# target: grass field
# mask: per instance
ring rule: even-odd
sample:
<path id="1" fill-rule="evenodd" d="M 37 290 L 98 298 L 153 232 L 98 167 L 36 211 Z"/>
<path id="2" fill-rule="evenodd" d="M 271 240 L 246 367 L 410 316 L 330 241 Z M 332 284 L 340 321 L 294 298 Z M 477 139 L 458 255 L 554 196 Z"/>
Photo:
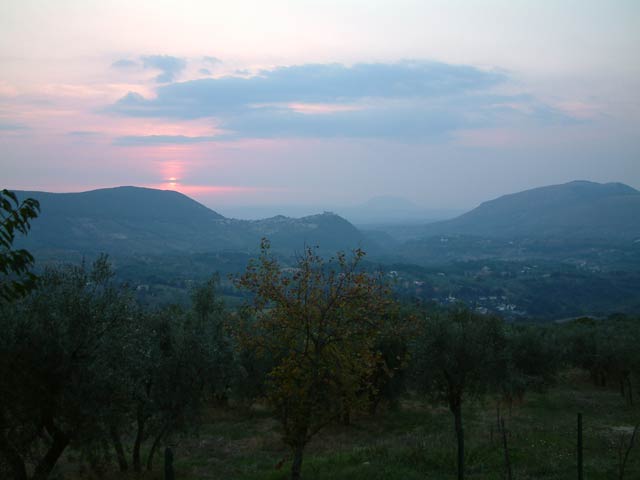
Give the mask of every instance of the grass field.
<path id="1" fill-rule="evenodd" d="M 628 444 L 634 425 L 640 421 L 640 407 L 627 407 L 617 390 L 593 387 L 580 373 L 563 375 L 556 387 L 543 394 L 531 393 L 509 413 L 504 411 L 513 475 L 514 479 L 576 479 L 576 413 L 583 412 L 585 479 L 618 479 L 620 454 Z M 377 417 L 355 417 L 351 426 L 333 426 L 319 433 L 307 447 L 303 468 L 303 479 L 308 480 L 351 479 L 356 480 L 399 479 L 455 479 L 455 442 L 452 416 L 446 408 L 431 405 L 419 397 L 406 395 L 396 409 L 381 412 Z M 198 433 L 174 439 L 176 479 L 190 480 L 211 479 L 276 480 L 289 478 L 290 451 L 281 443 L 277 424 L 265 409 L 254 408 L 249 411 L 212 409 L 206 414 Z M 506 479 L 502 437 L 497 433 L 495 403 L 487 399 L 468 403 L 464 411 L 465 421 L 467 479 Z M 640 479 L 640 445 L 636 445 L 630 452 L 624 479 Z M 162 460 L 159 456 L 154 472 L 131 478 L 163 479 Z M 74 464 L 66 461 L 64 479 L 87 478 L 74 472 Z M 104 478 L 124 478 L 121 474 L 113 472 Z"/>

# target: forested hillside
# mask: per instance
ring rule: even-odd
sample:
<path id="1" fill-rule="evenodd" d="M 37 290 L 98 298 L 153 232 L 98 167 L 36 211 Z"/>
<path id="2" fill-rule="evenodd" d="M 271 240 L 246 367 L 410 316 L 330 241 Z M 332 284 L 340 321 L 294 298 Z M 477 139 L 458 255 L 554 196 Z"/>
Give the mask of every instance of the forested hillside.
<path id="1" fill-rule="evenodd" d="M 559 238 L 575 240 L 588 240 L 605 239 L 618 242 L 630 242 L 640 238 L 640 192 L 622 183 L 612 183 L 602 184 L 584 181 L 576 181 L 564 184 L 542 187 L 504 196 L 483 203 L 473 210 L 454 219 L 430 224 L 419 233 L 423 236 L 447 234 L 459 234 L 493 238 Z"/>
<path id="2" fill-rule="evenodd" d="M 268 235 L 273 241 L 275 249 L 288 252 L 299 251 L 306 245 L 321 245 L 327 251 L 356 248 L 363 240 L 363 235 L 347 221 L 329 212 L 296 219 L 281 216 L 255 221 L 229 219 L 178 192 L 135 187 L 120 187 L 75 193 L 17 192 L 19 198 L 35 198 L 41 203 L 41 213 L 29 237 L 21 241 L 23 245 L 36 253 L 90 255 L 104 252 L 114 255 L 138 255 L 176 253 L 217 252 L 226 250 L 255 252 L 261 238 Z"/>

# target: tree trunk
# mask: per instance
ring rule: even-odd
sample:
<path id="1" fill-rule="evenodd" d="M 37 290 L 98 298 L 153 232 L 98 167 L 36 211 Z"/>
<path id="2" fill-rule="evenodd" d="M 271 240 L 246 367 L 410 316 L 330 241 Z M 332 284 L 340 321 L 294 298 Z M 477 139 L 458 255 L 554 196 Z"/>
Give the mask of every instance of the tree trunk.
<path id="1" fill-rule="evenodd" d="M 351 417 L 350 412 L 351 414 L 350 408 L 347 408 L 343 411 L 341 421 L 344 426 L 350 426 L 351 424 Z"/>
<path id="2" fill-rule="evenodd" d="M 369 412 L 371 416 L 375 416 L 378 410 L 378 407 L 382 398 L 378 395 L 374 395 L 370 402 L 369 408 Z"/>
<path id="3" fill-rule="evenodd" d="M 508 480 L 512 480 L 512 472 L 509 453 L 507 441 L 507 432 L 504 425 L 504 420 L 501 420 L 501 427 L 503 443 L 503 449 L 504 453 L 505 461 L 506 476 Z"/>
<path id="4" fill-rule="evenodd" d="M 147 471 L 151 471 L 153 464 L 153 459 L 154 457 L 160 442 L 165 435 L 169 429 L 170 423 L 166 423 L 158 434 L 155 438 L 152 445 L 147 458 L 147 463 L 146 465 Z"/>
<path id="5" fill-rule="evenodd" d="M 624 480 L 624 475 L 625 469 L 629 454 L 634 445 L 637 432 L 640 425 L 635 425 L 631 438 L 624 455 L 621 459 L 619 470 L 619 480 Z"/>
<path id="6" fill-rule="evenodd" d="M 116 453 L 120 471 L 124 472 L 128 470 L 128 466 L 123 446 L 118 432 L 115 426 L 110 426 L 110 435 L 113 446 Z"/>
<path id="7" fill-rule="evenodd" d="M 291 480 L 299 480 L 301 477 L 301 471 L 303 459 L 303 455 L 304 445 L 297 445 L 294 449 L 294 455 L 291 472 Z"/>
<path id="8" fill-rule="evenodd" d="M 457 441 L 457 462 L 458 480 L 464 480 L 464 435 L 462 419 L 461 400 L 457 399 L 451 406 L 451 410 L 454 416 L 454 422 Z"/>
<path id="9" fill-rule="evenodd" d="M 140 451 L 141 445 L 143 441 L 144 433 L 145 419 L 143 413 L 143 406 L 138 406 L 136 418 L 137 422 L 137 430 L 132 455 L 132 461 L 134 470 L 137 474 L 141 472 L 141 466 Z"/>
<path id="10" fill-rule="evenodd" d="M 48 432 L 51 436 L 53 442 L 44 457 L 38 463 L 31 478 L 33 480 L 47 480 L 56 463 L 68 445 L 70 441 L 69 437 L 56 427 L 54 426 L 52 420 L 46 427 Z"/>
<path id="11" fill-rule="evenodd" d="M 0 435 L 0 454 L 4 457 L 12 472 L 15 480 L 27 480 L 27 475 L 25 463 L 20 455 L 16 450 L 6 439 L 4 435 Z"/>

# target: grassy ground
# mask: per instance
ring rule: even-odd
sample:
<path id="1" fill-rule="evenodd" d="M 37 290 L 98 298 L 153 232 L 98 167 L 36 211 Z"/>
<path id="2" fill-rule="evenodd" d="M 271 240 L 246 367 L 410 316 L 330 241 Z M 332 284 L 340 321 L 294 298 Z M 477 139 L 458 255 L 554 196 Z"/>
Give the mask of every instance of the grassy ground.
<path id="1" fill-rule="evenodd" d="M 530 394 L 505 417 L 514 479 L 576 479 L 576 413 L 583 412 L 585 479 L 618 479 L 620 442 L 628 443 L 634 424 L 640 421 L 640 407 L 626 407 L 618 392 L 608 389 L 596 389 L 578 374 L 568 375 L 546 394 Z M 376 418 L 355 418 L 352 426 L 336 426 L 327 429 L 314 438 L 307 448 L 303 468 L 305 480 L 455 479 L 455 442 L 452 416 L 446 408 L 432 406 L 417 397 L 406 396 L 398 409 L 383 412 Z M 174 447 L 176 478 L 180 480 L 213 479 L 270 480 L 287 479 L 290 465 L 290 453 L 280 441 L 277 424 L 263 409 L 246 412 L 211 410 L 197 435 L 177 439 Z M 469 479 L 503 479 L 505 474 L 502 440 L 495 431 L 496 415 L 494 402 L 487 401 L 470 403 L 464 411 L 467 473 Z M 629 456 L 625 479 L 640 478 L 640 445 L 636 445 Z M 163 479 L 161 461 L 157 461 L 156 472 L 137 477 L 146 480 Z M 106 477 L 112 479 L 124 477 L 115 473 Z M 75 480 L 80 476 L 64 475 Z"/>

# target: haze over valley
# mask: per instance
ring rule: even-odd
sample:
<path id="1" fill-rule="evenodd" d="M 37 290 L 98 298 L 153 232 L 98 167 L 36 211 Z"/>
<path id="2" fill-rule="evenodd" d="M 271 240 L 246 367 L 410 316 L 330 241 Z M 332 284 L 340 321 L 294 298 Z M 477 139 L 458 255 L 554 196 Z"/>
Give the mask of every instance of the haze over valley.
<path id="1" fill-rule="evenodd" d="M 640 280 L 640 192 L 622 183 L 601 184 L 576 180 L 566 184 L 543 187 L 490 200 L 450 220 L 430 221 L 426 212 L 422 222 L 408 216 L 417 214 L 411 203 L 383 200 L 369 203 L 371 218 L 379 222 L 374 231 L 370 225 L 359 228 L 335 213 L 325 212 L 297 218 L 278 216 L 257 220 L 229 219 L 178 192 L 133 187 L 121 187 L 77 193 L 18 192 L 20 198 L 37 198 L 42 210 L 29 235 L 17 244 L 30 250 L 43 265 L 50 261 L 90 259 L 107 252 L 118 264 L 117 274 L 152 291 L 147 300 L 161 303 L 166 297 L 153 298 L 154 291 L 175 284 L 184 295 L 188 286 L 216 270 L 229 274 L 240 274 L 248 260 L 257 254 L 262 237 L 270 240 L 273 250 L 281 255 L 285 263 L 293 263 L 305 246 L 318 247 L 318 253 L 328 256 L 361 248 L 366 251 L 369 268 L 381 270 L 393 280 L 399 293 L 422 301 L 443 304 L 465 301 L 481 312 L 493 311 L 521 319 L 532 317 L 547 321 L 581 315 L 600 316 L 618 312 L 631 312 L 640 306 L 637 290 Z M 375 207 L 390 205 L 399 213 L 394 222 L 386 221 Z M 192 264 L 200 259 L 203 264 L 185 269 L 180 266 L 181 260 Z M 585 290 L 584 283 L 594 285 Z M 592 288 L 599 290 L 594 298 Z"/>

